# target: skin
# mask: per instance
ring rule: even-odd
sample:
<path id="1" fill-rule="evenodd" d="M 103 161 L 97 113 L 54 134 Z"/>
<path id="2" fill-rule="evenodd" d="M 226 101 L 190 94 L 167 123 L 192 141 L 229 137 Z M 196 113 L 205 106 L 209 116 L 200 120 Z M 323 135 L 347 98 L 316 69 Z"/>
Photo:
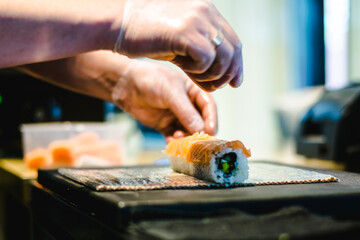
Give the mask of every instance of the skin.
<path id="1" fill-rule="evenodd" d="M 175 138 L 182 137 L 198 131 L 203 131 L 211 135 L 215 134 L 217 130 L 217 116 L 215 103 L 210 94 L 203 91 L 186 76 L 182 71 L 150 62 L 135 60 L 107 51 L 96 51 L 79 55 L 75 57 L 40 63 L 31 64 L 18 67 L 18 70 L 64 88 L 112 102 L 131 114 L 142 123 L 157 130 L 163 134 L 168 142 Z"/>
<path id="2" fill-rule="evenodd" d="M 75 56 L 82 53 L 98 50 L 113 50 L 116 43 L 118 53 L 131 57 L 146 57 L 170 61 L 177 65 L 200 87 L 206 91 L 211 92 L 227 84 L 236 87 L 240 86 L 243 78 L 242 52 L 241 43 L 234 31 L 217 10 L 210 0 L 105 0 L 101 1 L 95 0 L 31 0 L 1 0 L 0 5 L 0 30 L 1 34 L 0 43 L 0 68 L 17 66 L 27 64 L 55 60 Z M 210 42 L 221 31 L 224 36 L 222 43 L 218 47 Z"/>
<path id="3" fill-rule="evenodd" d="M 75 56 L 79 54 L 95 50 L 108 49 L 112 49 L 116 40 L 121 24 L 121 15 L 117 14 L 122 12 L 123 5 L 123 1 L 106 0 L 101 1 L 93 0 L 84 0 L 68 1 L 56 0 L 52 1 L 42 0 L 26 1 L 28 0 L 2 0 L 0 3 L 0 31 L 1 35 L 0 42 L 0 68 L 10 67 L 14 67 L 26 64 L 49 61 L 69 57 Z"/>
<path id="4" fill-rule="evenodd" d="M 126 6 L 124 13 L 125 17 L 122 24 L 123 35 L 121 34 L 119 51 L 124 54 L 131 57 L 144 56 L 151 58 L 171 61 L 185 71 L 190 78 L 203 89 L 210 92 L 228 84 L 234 87 L 240 86 L 243 78 L 242 51 L 242 46 L 240 40 L 227 22 L 216 9 L 210 0 L 173 0 L 169 1 L 159 0 L 131 0 Z M 209 41 L 217 35 L 220 30 L 223 34 L 224 38 L 221 44 L 216 47 Z"/>
<path id="5" fill-rule="evenodd" d="M 15 67 L 22 71 L 54 84 L 68 89 L 112 102 L 127 111 L 144 124 L 158 130 L 166 136 L 168 140 L 201 131 L 212 135 L 216 133 L 217 126 L 216 107 L 213 99 L 208 93 L 228 84 L 233 87 L 239 87 L 243 78 L 242 53 L 241 42 L 229 25 L 209 0 L 101 0 L 51 0 L 1 0 L 0 5 L 0 68 Z M 181 71 L 138 60 L 130 60 L 122 54 L 132 58 L 141 57 L 170 61 L 180 67 Z M 225 35 L 222 42 L 218 47 L 210 42 L 220 31 Z M 111 53 L 115 46 L 118 54 Z"/>

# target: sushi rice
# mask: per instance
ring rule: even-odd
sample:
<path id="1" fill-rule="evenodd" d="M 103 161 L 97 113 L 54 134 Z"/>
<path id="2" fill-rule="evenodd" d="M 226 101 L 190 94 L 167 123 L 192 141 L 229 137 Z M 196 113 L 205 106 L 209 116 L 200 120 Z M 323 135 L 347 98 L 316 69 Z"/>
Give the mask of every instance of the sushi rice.
<path id="1" fill-rule="evenodd" d="M 205 180 L 218 183 L 225 184 L 243 183 L 248 177 L 248 169 L 249 171 L 247 156 L 243 152 L 241 148 L 236 149 L 230 148 L 226 148 L 213 154 L 209 164 L 201 164 L 197 163 L 187 162 L 185 157 L 170 155 L 170 164 L 173 170 L 179 172 L 183 173 Z M 219 162 L 225 155 L 233 153 L 236 155 L 236 159 L 234 162 L 234 168 L 229 170 L 230 171 L 225 172 L 219 168 Z"/>

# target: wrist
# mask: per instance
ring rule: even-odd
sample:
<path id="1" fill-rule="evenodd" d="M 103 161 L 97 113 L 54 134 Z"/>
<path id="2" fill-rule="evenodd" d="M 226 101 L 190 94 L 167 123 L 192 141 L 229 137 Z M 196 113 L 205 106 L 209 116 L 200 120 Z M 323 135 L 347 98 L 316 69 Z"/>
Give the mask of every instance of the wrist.
<path id="1" fill-rule="evenodd" d="M 132 83 L 131 78 L 130 67 L 132 60 L 131 60 L 125 56 L 121 55 L 108 51 L 98 51 L 96 58 L 92 59 L 97 62 L 101 62 L 99 65 L 100 69 L 94 71 L 97 73 L 93 77 L 97 82 L 101 84 L 102 88 L 106 90 L 105 100 L 115 104 L 123 108 L 122 103 L 129 97 L 127 93 L 129 88 Z M 96 63 L 93 64 L 96 65 Z"/>
<path id="2" fill-rule="evenodd" d="M 98 36 L 99 49 L 108 50 L 109 50 L 113 51 L 119 35 L 122 26 L 124 5 L 126 1 L 124 0 L 116 0 L 114 1 L 110 1 L 110 3 L 105 6 L 107 10 L 108 11 L 105 11 L 103 16 L 99 24 L 101 24 L 101 21 L 106 23 L 102 29 L 102 31 L 99 31 Z"/>

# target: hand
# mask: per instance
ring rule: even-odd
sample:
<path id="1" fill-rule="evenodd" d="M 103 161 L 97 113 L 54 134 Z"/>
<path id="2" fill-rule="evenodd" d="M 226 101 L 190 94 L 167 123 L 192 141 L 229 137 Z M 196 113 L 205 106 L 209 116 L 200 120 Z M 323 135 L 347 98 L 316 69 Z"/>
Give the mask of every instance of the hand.
<path id="1" fill-rule="evenodd" d="M 199 88 L 180 70 L 170 68 L 150 62 L 136 60 L 132 60 L 122 76 L 114 87 L 112 94 L 113 102 L 133 116 L 142 123 L 157 130 L 163 134 L 169 142 L 174 137 L 180 137 L 200 131 L 213 135 L 217 132 L 217 122 L 216 105 L 211 95 L 203 91 Z"/>
<path id="2" fill-rule="evenodd" d="M 243 68 L 241 42 L 231 27 L 216 9 L 210 0 L 128 0 L 125 6 L 122 25 L 118 40 L 115 46 L 116 51 L 131 57 L 143 56 L 155 59 L 169 60 L 177 65 L 199 86 L 203 89 L 210 92 L 229 83 L 233 87 L 238 87 L 242 83 L 243 75 Z M 223 39 L 217 44 L 213 44 L 211 40 L 215 38 L 218 34 L 223 35 Z"/>

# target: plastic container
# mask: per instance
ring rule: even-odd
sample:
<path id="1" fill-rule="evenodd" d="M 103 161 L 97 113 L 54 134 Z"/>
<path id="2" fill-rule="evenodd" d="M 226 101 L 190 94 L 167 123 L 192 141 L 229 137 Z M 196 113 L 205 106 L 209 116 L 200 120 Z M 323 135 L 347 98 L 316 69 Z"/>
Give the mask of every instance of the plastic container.
<path id="1" fill-rule="evenodd" d="M 21 127 L 23 148 L 24 156 L 35 149 L 40 148 L 48 148 L 50 144 L 60 140 L 68 140 L 76 137 L 83 133 L 90 133 L 97 136 L 100 141 L 105 141 L 117 144 L 121 152 L 123 160 L 126 159 L 127 143 L 128 124 L 118 123 L 102 123 L 65 122 L 63 123 L 49 123 L 27 124 L 23 124 Z"/>

